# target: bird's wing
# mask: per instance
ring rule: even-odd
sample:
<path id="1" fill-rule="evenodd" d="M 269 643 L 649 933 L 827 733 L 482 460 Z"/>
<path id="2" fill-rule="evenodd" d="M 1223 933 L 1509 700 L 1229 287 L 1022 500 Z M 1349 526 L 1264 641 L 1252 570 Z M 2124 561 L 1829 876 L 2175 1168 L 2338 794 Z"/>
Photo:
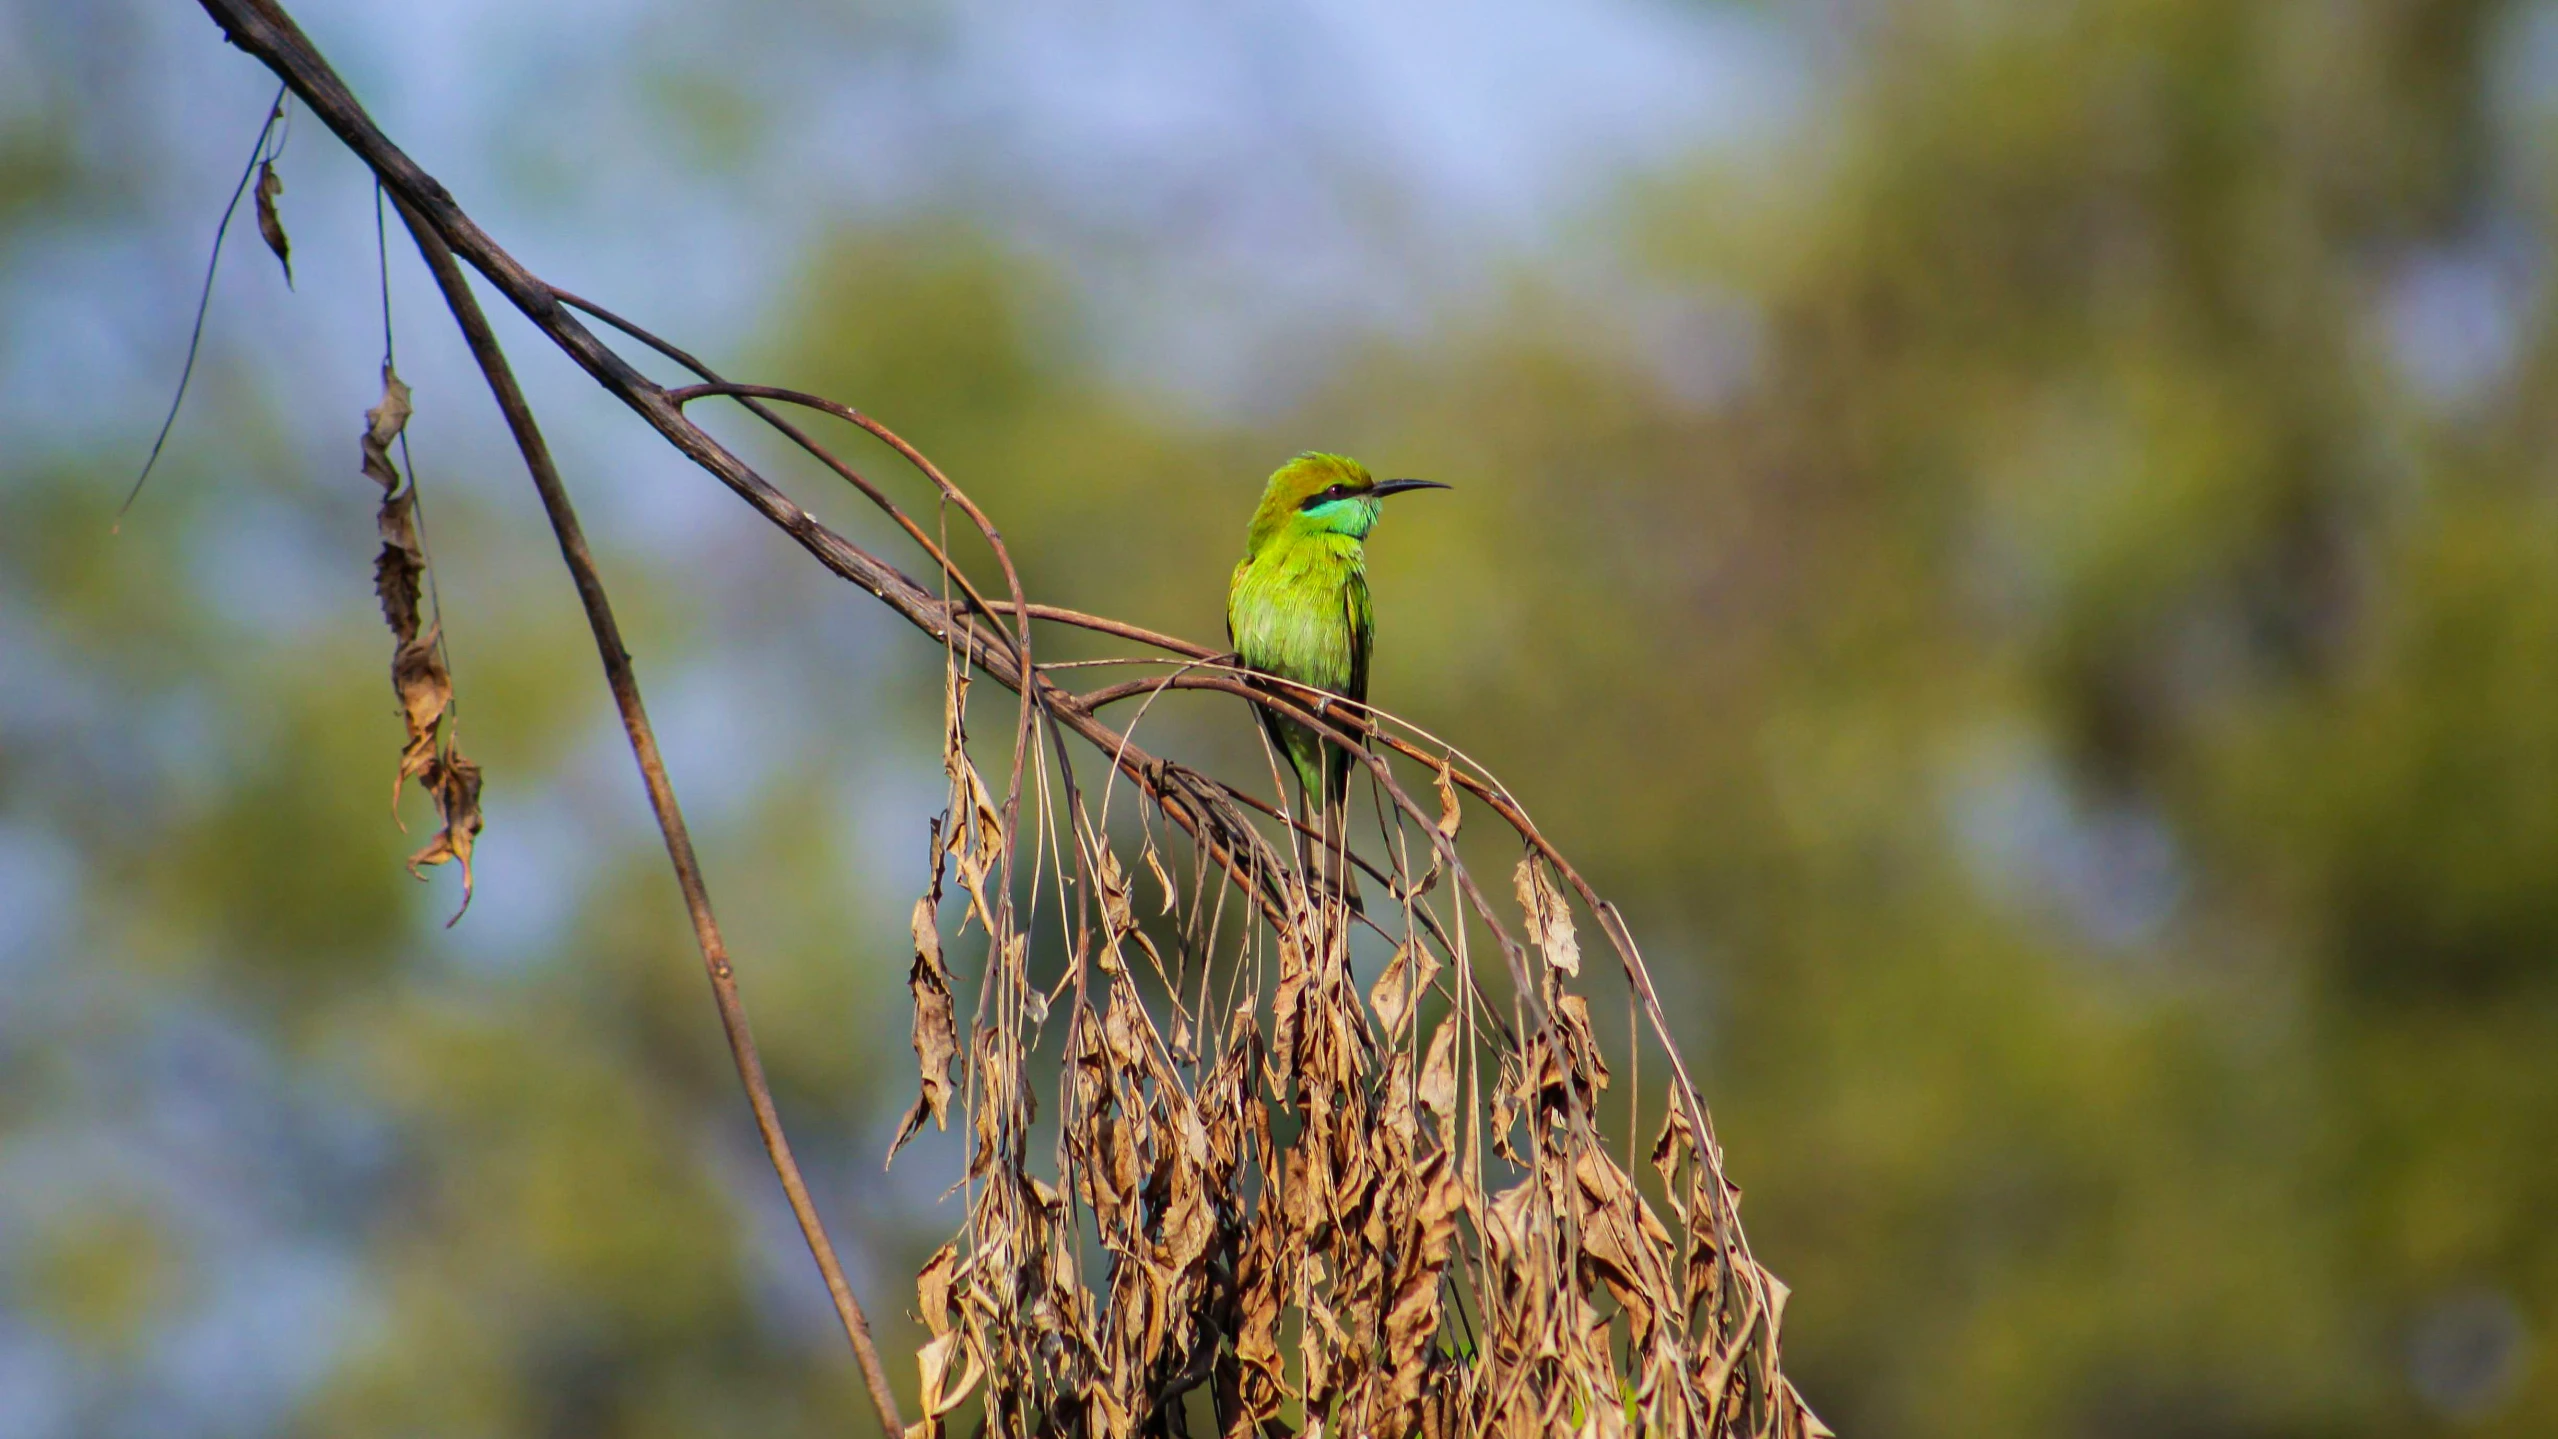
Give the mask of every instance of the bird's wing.
<path id="1" fill-rule="evenodd" d="M 1229 593 L 1225 619 L 1230 649 L 1239 645 L 1236 632 L 1235 612 L 1249 561 L 1248 557 L 1243 563 L 1239 563 L 1230 578 Z"/>
<path id="2" fill-rule="evenodd" d="M 1363 573 L 1354 569 L 1348 576 L 1344 589 L 1350 660 L 1348 682 L 1343 694 L 1355 702 L 1365 704 L 1369 689 L 1370 658 L 1374 636 L 1374 620 L 1369 587 Z"/>
<path id="3" fill-rule="evenodd" d="M 1246 669 L 1267 672 L 1268 656 L 1250 653 L 1242 624 L 1238 623 L 1251 574 L 1252 560 L 1249 556 L 1235 568 L 1231 581 L 1225 622 L 1230 645 L 1236 652 L 1238 662 Z M 1299 774 L 1301 783 L 1317 794 L 1308 759 L 1300 756 L 1290 731 L 1298 728 L 1267 707 L 1256 703 L 1252 710 L 1274 753 Z M 1266 641 L 1266 634 L 1256 634 L 1253 643 L 1258 646 Z"/>

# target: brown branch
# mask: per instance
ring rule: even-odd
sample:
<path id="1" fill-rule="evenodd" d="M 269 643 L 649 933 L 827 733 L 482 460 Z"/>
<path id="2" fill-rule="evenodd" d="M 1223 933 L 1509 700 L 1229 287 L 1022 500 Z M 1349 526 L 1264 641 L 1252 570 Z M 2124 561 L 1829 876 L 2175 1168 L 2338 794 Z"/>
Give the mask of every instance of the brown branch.
<path id="1" fill-rule="evenodd" d="M 764 1146 L 854 1350 L 886 1434 L 898 1436 L 904 1427 L 863 1311 L 850 1287 L 785 1135 L 698 859 L 653 731 L 615 615 L 553 458 L 492 331 L 449 247 L 404 201 L 398 207 L 492 391 L 527 465 L 576 587 L 689 915 L 735 1064 Z"/>

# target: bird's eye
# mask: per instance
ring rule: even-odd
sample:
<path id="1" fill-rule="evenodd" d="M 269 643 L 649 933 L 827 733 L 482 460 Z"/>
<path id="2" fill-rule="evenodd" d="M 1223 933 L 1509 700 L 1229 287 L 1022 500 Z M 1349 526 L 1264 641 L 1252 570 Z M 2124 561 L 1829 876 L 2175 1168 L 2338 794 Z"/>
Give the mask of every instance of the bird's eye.
<path id="1" fill-rule="evenodd" d="M 1346 484 L 1336 483 L 1328 488 L 1326 493 L 1328 498 L 1334 500 L 1345 498 L 1350 493 L 1349 488 Z"/>

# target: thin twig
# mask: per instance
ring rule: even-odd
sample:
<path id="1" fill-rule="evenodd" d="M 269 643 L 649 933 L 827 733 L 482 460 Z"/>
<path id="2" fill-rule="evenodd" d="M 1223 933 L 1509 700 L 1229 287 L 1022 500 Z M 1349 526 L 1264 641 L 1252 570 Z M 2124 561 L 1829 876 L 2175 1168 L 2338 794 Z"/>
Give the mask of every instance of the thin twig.
<path id="1" fill-rule="evenodd" d="M 848 1282 L 784 1132 L 685 820 L 666 770 L 615 615 L 570 500 L 543 437 L 480 306 L 446 243 L 403 202 L 399 208 L 472 351 L 526 462 L 585 610 L 607 678 L 688 911 L 726 1036 L 762 1141 L 856 1354 L 884 1430 L 894 1439 L 904 1427 L 862 1309 Z"/>
<path id="2" fill-rule="evenodd" d="M 281 84 L 267 111 L 250 156 L 216 226 L 201 286 L 183 366 L 170 406 L 144 464 L 117 512 L 116 528 L 139 495 L 162 452 L 182 406 L 200 350 L 218 263 L 229 225 L 262 159 L 267 157 L 267 144 L 282 114 L 288 86 Z"/>
<path id="3" fill-rule="evenodd" d="M 1054 605 L 1035 603 L 1028 606 L 1027 613 L 1034 620 L 1054 622 L 1127 639 L 1195 659 L 1219 660 L 1232 658 L 1231 652 L 1219 653 L 1170 635 L 1131 624 Z M 991 606 L 999 614 L 1013 613 L 1013 607 L 1006 602 L 998 601 Z"/>

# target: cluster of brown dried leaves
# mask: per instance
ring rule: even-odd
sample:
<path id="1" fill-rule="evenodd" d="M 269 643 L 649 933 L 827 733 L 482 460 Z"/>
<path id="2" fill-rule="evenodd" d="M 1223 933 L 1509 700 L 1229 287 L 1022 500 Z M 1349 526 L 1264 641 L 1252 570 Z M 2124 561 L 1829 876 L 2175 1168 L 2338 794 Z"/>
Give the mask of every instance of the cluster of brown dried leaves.
<path id="1" fill-rule="evenodd" d="M 968 1142 L 963 1230 L 934 1254 L 918 1278 L 923 1414 L 910 1439 L 962 1428 L 999 1436 L 1521 1435 L 1810 1436 L 1826 1434 L 1778 1368 L 1785 1287 L 1749 1257 L 1718 1151 L 1692 1095 L 1673 1085 L 1650 1161 L 1659 1202 L 1607 1152 L 1595 1113 L 1613 1079 L 1577 980 L 1581 963 L 1569 900 L 1539 858 L 1522 859 L 1514 883 L 1534 958 L 1512 967 L 1510 1009 L 1500 1015 L 1469 965 L 1466 909 L 1449 925 L 1427 898 L 1448 874 L 1500 939 L 1453 846 L 1463 813 L 1446 768 L 1424 875 L 1395 866 L 1404 940 L 1363 997 L 1349 972 L 1351 915 L 1295 872 L 1240 876 L 1198 851 L 1186 894 L 1147 833 L 1134 846 L 1161 894 L 1156 916 L 1139 917 L 1132 873 L 1070 782 L 1032 807 L 1024 852 L 1050 857 L 1070 949 L 1062 976 L 1033 984 L 1028 931 L 1007 898 L 1005 813 L 967 752 L 965 667 L 952 665 L 945 700 L 949 809 L 932 829 L 932 884 L 912 914 L 914 1034 L 923 1087 L 890 1152 L 961 1103 Z M 959 932 L 984 938 L 967 1026 L 941 933 L 945 875 L 956 880 Z M 1040 1128 L 1040 1057 L 1058 1064 L 1052 1125 Z M 1034 1132 L 1053 1152 L 1033 1164 Z"/>
<path id="2" fill-rule="evenodd" d="M 391 449 L 412 415 L 411 392 L 386 361 L 380 401 L 365 413 L 361 470 L 384 490 L 376 521 L 381 542 L 375 564 L 376 588 L 385 621 L 395 642 L 390 673 L 407 730 L 391 793 L 395 813 L 401 790 L 414 778 L 434 803 L 441 824 L 433 838 L 406 861 L 413 877 L 424 867 L 459 861 L 463 877 L 463 899 L 454 919 L 469 907 L 473 887 L 472 852 L 483 823 L 480 807 L 482 769 L 462 754 L 452 727 L 453 690 L 438 624 L 421 624 L 420 599 L 427 563 L 417 524 L 415 484 L 392 462 Z"/>

